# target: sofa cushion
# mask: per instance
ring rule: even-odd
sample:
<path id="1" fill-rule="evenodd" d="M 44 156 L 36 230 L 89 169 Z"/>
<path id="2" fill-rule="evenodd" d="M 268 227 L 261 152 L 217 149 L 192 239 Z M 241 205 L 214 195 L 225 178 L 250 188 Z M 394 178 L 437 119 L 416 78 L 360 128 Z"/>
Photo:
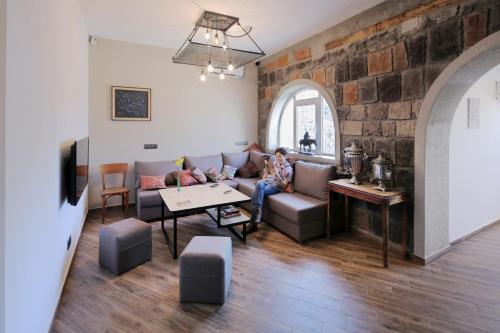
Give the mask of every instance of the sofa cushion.
<path id="1" fill-rule="evenodd" d="M 216 155 L 196 156 L 185 156 L 184 163 L 186 169 L 190 169 L 194 167 L 198 167 L 201 171 L 205 173 L 211 168 L 215 168 L 218 172 L 222 172 L 223 165 L 222 154 L 214 154 Z"/>
<path id="2" fill-rule="evenodd" d="M 327 202 L 299 193 L 286 193 L 282 192 L 268 197 L 267 199 L 268 209 L 274 213 L 278 214 L 297 224 L 303 224 L 320 219 L 326 219 L 327 213 Z"/>
<path id="3" fill-rule="evenodd" d="M 138 203 L 139 201 L 141 207 L 149 207 L 160 206 L 161 204 L 161 198 L 158 191 L 157 190 L 153 191 L 143 191 L 139 190 L 137 191 L 138 199 Z M 166 187 L 169 188 L 174 188 L 177 186 L 175 185 L 170 185 Z"/>
<path id="4" fill-rule="evenodd" d="M 233 180 L 229 179 L 226 179 L 221 182 L 235 189 L 238 189 L 238 183 Z"/>
<path id="5" fill-rule="evenodd" d="M 336 168 L 334 165 L 324 165 L 299 161 L 298 160 L 295 164 L 294 185 L 295 191 L 308 195 L 320 200 L 326 200 L 328 196 L 328 181 L 333 179 L 335 174 Z"/>
<path id="6" fill-rule="evenodd" d="M 249 159 L 249 152 L 241 152 L 239 153 L 222 153 L 223 164 L 225 165 L 229 165 L 238 169 L 246 165 Z"/>
<path id="7" fill-rule="evenodd" d="M 177 170 L 177 167 L 174 160 L 172 161 L 157 161 L 153 162 L 135 161 L 135 170 L 136 188 L 140 188 L 140 176 L 151 176 L 166 175 L 165 180 L 165 185 L 172 185 L 176 183 L 176 181 L 171 173 Z"/>
<path id="8" fill-rule="evenodd" d="M 274 162 L 275 158 L 275 156 L 270 154 L 262 153 L 255 151 L 250 151 L 249 157 L 250 161 L 252 161 L 259 170 L 259 171 L 265 168 L 265 158 L 266 156 L 270 156 L 270 161 L 273 162 Z"/>
<path id="9" fill-rule="evenodd" d="M 249 162 L 239 169 L 237 175 L 243 178 L 252 178 L 258 176 L 260 171 L 256 165 L 251 161 L 249 161 Z"/>
<path id="10" fill-rule="evenodd" d="M 234 177 L 233 181 L 238 184 L 238 191 L 248 196 L 251 196 L 255 189 L 255 183 L 257 182 L 258 178 L 248 178 Z"/>

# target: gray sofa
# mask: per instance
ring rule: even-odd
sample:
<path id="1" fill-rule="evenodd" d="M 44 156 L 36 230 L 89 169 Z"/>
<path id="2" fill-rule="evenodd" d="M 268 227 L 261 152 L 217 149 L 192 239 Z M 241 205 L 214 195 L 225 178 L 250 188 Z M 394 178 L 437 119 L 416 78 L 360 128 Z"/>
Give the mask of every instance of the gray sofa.
<path id="1" fill-rule="evenodd" d="M 294 164 L 294 173 L 293 182 L 295 191 L 291 193 L 282 192 L 268 197 L 264 204 L 264 221 L 299 242 L 303 242 L 324 235 L 326 226 L 328 189 L 327 182 L 335 177 L 336 167 L 332 165 L 323 165 L 299 161 Z M 136 205 L 138 218 L 145 220 L 156 220 L 161 218 L 161 200 L 157 191 L 140 191 L 140 175 L 154 175 L 167 174 L 166 185 L 171 187 L 175 186 L 175 179 L 170 174 L 176 170 L 175 161 L 149 162 L 137 162 L 135 164 L 136 190 Z M 261 170 L 264 166 L 264 158 L 267 154 L 252 151 L 243 153 L 219 154 L 199 157 L 185 156 L 184 168 L 198 167 L 204 172 L 213 166 L 220 171 L 226 163 L 239 169 L 251 161 Z M 255 184 L 258 178 L 241 178 L 237 173 L 233 180 L 224 180 L 225 183 L 250 197 L 255 189 Z M 243 208 L 251 209 L 250 203 L 246 203 Z"/>

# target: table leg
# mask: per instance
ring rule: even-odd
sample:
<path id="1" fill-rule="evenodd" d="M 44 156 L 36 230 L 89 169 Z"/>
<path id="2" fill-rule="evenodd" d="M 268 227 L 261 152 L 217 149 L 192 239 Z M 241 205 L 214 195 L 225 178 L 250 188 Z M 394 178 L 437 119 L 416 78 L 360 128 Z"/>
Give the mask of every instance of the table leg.
<path id="1" fill-rule="evenodd" d="M 161 226 L 164 231 L 164 223 L 165 219 L 164 204 L 162 200 L 161 209 L 161 215 L 162 219 L 161 220 Z"/>
<path id="2" fill-rule="evenodd" d="M 243 241 L 246 242 L 247 228 L 247 223 L 244 223 L 242 229 L 242 231 Z"/>
<path id="3" fill-rule="evenodd" d="M 349 197 L 346 195 L 344 195 L 344 230 L 345 232 L 349 232 Z"/>
<path id="4" fill-rule="evenodd" d="M 217 206 L 217 219 L 216 224 L 217 222 L 217 228 L 219 228 L 222 226 L 220 225 L 221 219 L 221 206 Z"/>
<path id="5" fill-rule="evenodd" d="M 331 235 L 331 209 L 332 193 L 330 190 L 328 193 L 328 199 L 327 214 L 326 229 L 327 239 L 330 239 Z"/>
<path id="6" fill-rule="evenodd" d="M 388 239 L 389 219 L 390 219 L 389 212 L 389 205 L 385 202 L 382 206 L 382 222 L 383 244 L 383 259 L 384 267 L 387 268 L 388 266 Z"/>
<path id="7" fill-rule="evenodd" d="M 173 243 L 174 241 L 173 248 L 173 255 L 174 259 L 177 259 L 177 217 L 174 213 L 173 224 L 174 234 L 174 238 Z"/>
<path id="8" fill-rule="evenodd" d="M 403 255 L 406 258 L 408 254 L 408 232 L 409 228 L 408 213 L 408 202 L 404 202 L 403 213 L 403 217 L 402 236 L 401 243 Z"/>

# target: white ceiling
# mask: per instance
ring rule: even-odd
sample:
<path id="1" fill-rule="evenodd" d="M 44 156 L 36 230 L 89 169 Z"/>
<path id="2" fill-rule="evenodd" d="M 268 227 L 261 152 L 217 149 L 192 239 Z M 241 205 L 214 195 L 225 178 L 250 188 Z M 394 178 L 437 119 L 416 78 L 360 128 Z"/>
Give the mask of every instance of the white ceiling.
<path id="1" fill-rule="evenodd" d="M 172 48 L 179 48 L 193 28 L 195 23 L 204 9 L 229 15 L 239 17 L 242 26 L 253 26 L 251 35 L 267 54 L 272 54 L 326 29 L 383 1 L 380 0 L 220 0 L 79 0 L 81 5 L 83 14 L 90 34 L 101 37 L 139 43 Z"/>

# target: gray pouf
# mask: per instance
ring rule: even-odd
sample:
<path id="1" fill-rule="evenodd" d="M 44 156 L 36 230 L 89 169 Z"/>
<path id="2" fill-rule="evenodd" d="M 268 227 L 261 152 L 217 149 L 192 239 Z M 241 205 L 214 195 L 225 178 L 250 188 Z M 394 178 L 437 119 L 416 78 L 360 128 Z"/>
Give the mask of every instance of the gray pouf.
<path id="1" fill-rule="evenodd" d="M 180 302 L 188 302 L 223 304 L 230 286 L 232 271 L 232 245 L 231 238 L 227 237 L 199 236 L 195 236 L 190 242 L 180 256 L 180 267 L 179 271 L 180 283 Z"/>
<path id="2" fill-rule="evenodd" d="M 99 235 L 99 264 L 117 275 L 121 274 L 151 259 L 152 253 L 152 249 L 151 226 L 147 223 L 134 218 L 129 218 L 101 228 Z"/>

